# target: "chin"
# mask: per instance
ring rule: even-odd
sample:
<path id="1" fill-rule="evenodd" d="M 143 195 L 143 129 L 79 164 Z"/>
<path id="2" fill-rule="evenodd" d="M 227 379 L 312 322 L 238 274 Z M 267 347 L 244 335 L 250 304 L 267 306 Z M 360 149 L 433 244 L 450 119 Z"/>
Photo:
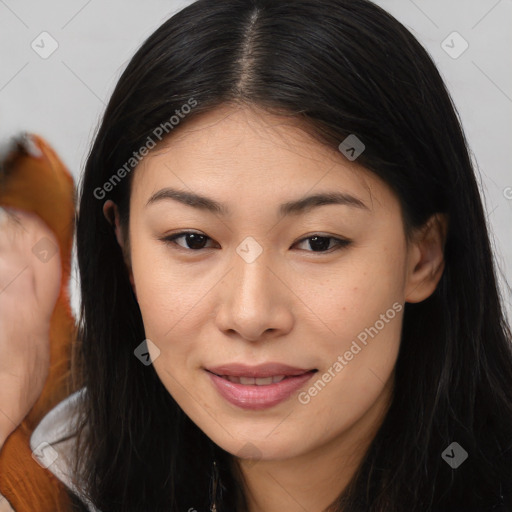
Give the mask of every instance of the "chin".
<path id="1" fill-rule="evenodd" d="M 295 431 L 296 436 L 284 435 L 271 435 L 269 436 L 265 433 L 272 430 L 271 428 L 260 431 L 253 436 L 249 435 L 246 430 L 244 435 L 231 437 L 225 432 L 215 432 L 213 436 L 205 432 L 212 441 L 225 451 L 238 458 L 245 459 L 254 463 L 260 461 L 284 460 L 298 456 L 303 452 L 305 447 L 303 443 L 304 436 L 300 432 Z"/>

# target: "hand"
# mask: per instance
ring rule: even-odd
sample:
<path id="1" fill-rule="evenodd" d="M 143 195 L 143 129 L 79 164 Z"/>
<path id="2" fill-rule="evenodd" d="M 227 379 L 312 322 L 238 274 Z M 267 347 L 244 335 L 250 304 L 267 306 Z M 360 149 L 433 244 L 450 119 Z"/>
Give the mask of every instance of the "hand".
<path id="1" fill-rule="evenodd" d="M 49 371 L 50 352 L 49 335 L 51 317 L 59 294 L 61 281 L 61 266 L 58 242 L 54 234 L 42 220 L 34 214 L 12 208 L 4 209 L 0 208 L 0 449 L 5 440 L 19 425 L 40 396 Z"/>

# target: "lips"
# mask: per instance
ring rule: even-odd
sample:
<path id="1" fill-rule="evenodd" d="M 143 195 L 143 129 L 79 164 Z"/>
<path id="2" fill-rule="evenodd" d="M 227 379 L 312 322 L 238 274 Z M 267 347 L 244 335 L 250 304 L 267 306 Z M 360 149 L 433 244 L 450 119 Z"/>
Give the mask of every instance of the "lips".
<path id="1" fill-rule="evenodd" d="M 238 364 L 233 364 L 207 368 L 210 379 L 221 396 L 232 404 L 244 409 L 260 410 L 274 406 L 290 397 L 296 391 L 306 383 L 317 370 L 293 367 L 279 363 L 268 363 L 263 365 L 253 366 Z"/>

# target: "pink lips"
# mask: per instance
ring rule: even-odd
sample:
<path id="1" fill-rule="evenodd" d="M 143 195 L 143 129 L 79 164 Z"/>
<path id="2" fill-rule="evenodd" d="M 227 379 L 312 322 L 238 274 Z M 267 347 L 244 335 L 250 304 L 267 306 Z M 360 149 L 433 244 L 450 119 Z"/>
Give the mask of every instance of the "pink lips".
<path id="1" fill-rule="evenodd" d="M 223 397 L 232 404 L 244 409 L 260 410 L 274 406 L 288 398 L 308 381 L 316 370 L 301 369 L 278 363 L 268 363 L 256 366 L 249 366 L 241 364 L 231 364 L 208 368 L 206 370 L 216 388 Z"/>

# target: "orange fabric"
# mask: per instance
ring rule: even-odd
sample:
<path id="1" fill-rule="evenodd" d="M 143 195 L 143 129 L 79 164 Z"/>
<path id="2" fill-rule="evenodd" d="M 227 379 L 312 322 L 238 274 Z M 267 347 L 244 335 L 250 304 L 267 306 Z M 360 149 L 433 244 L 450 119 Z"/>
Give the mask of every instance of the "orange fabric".
<path id="1" fill-rule="evenodd" d="M 75 320 L 71 310 L 68 288 L 71 271 L 71 252 L 73 239 L 75 215 L 75 195 L 73 179 L 68 170 L 48 144 L 40 136 L 30 135 L 31 139 L 42 153 L 38 158 L 28 151 L 26 142 L 20 141 L 17 146 L 7 157 L 0 169 L 0 206 L 13 207 L 37 214 L 55 234 L 59 243 L 62 271 L 61 288 L 51 321 L 50 336 L 50 369 L 48 377 L 40 397 L 22 423 L 7 439 L 0 454 L 0 491 L 11 504 L 15 512 L 62 512 L 70 510 L 71 504 L 64 485 L 47 469 L 42 468 L 32 457 L 29 441 L 31 434 L 44 415 L 76 389 L 71 382 L 72 345 L 76 334 Z"/>

